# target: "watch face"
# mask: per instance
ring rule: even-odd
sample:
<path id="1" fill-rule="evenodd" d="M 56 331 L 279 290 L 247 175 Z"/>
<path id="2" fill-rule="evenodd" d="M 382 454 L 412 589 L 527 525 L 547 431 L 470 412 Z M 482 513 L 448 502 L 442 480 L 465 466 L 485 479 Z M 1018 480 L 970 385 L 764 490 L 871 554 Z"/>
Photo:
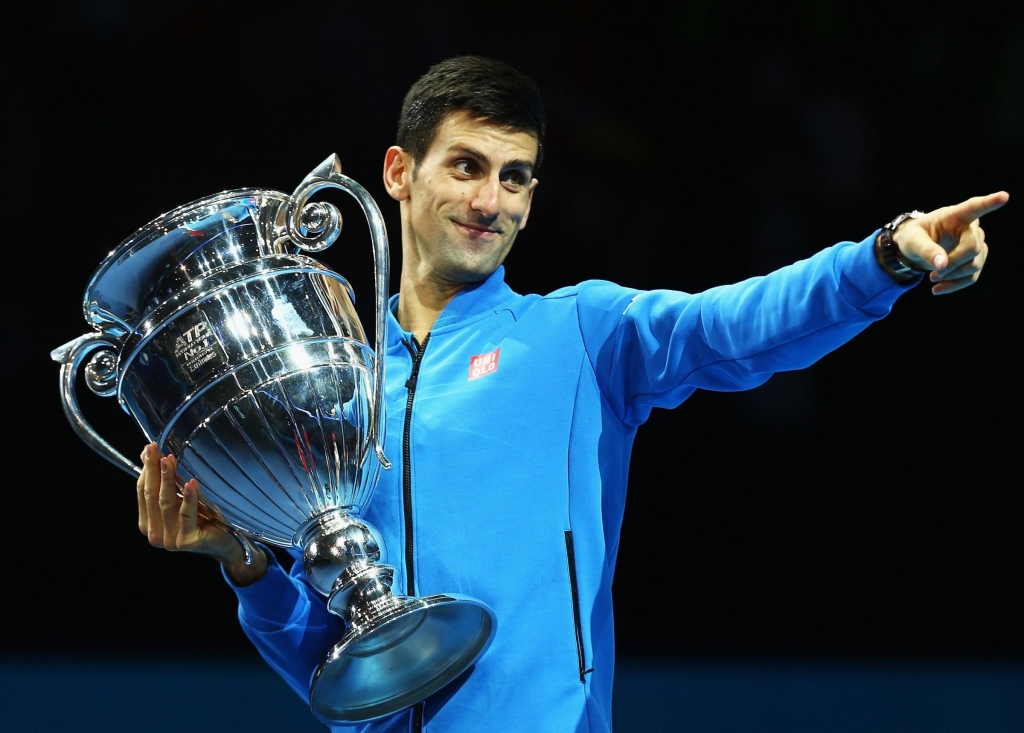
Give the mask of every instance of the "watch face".
<path id="1" fill-rule="evenodd" d="M 907 216 L 906 214 L 902 214 L 889 223 L 887 227 L 890 232 L 895 230 L 901 223 L 906 220 Z"/>
<path id="2" fill-rule="evenodd" d="M 920 217 L 924 215 L 923 211 L 915 210 L 910 212 L 904 213 L 898 216 L 887 226 L 890 231 L 897 229 L 896 228 L 901 224 L 908 219 Z"/>

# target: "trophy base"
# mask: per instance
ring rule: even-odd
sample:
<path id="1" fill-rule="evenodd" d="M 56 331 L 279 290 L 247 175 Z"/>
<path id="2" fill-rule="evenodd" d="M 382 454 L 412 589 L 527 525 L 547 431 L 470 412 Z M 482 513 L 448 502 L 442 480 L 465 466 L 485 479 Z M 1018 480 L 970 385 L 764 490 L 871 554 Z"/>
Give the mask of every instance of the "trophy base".
<path id="1" fill-rule="evenodd" d="M 387 716 L 417 703 L 442 688 L 476 662 L 492 641 L 496 629 L 494 613 L 485 603 L 457 594 L 440 594 L 417 598 L 395 598 L 395 604 L 381 615 L 358 627 L 352 626 L 341 641 L 333 647 L 315 673 L 310 692 L 310 707 L 315 716 L 323 723 L 360 722 Z"/>

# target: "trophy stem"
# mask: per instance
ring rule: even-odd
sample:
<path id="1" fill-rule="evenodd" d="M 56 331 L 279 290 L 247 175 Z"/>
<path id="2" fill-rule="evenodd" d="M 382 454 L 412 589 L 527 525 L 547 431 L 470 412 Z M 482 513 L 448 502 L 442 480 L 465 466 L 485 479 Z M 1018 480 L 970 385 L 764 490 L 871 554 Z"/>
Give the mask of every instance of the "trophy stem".
<path id="1" fill-rule="evenodd" d="M 380 627 L 383 619 L 390 619 L 401 612 L 408 597 L 393 595 L 394 567 L 384 563 L 386 552 L 375 528 L 350 514 L 346 507 L 329 510 L 306 523 L 295 536 L 304 544 L 303 566 L 309 580 L 318 591 L 327 596 L 328 610 L 346 620 L 347 630 L 346 637 L 360 637 L 359 653 L 364 655 L 381 652 L 399 643 L 416 630 L 423 619 L 419 616 L 409 620 L 414 623 L 390 623 L 386 631 L 382 628 L 368 637 L 369 632 Z"/>
<path id="2" fill-rule="evenodd" d="M 359 580 L 366 582 L 377 576 L 376 570 L 386 568 L 393 574 L 393 568 L 376 564 L 386 558 L 386 547 L 378 531 L 352 514 L 354 507 L 343 506 L 330 509 L 313 517 L 302 525 L 292 538 L 295 545 L 303 549 L 302 562 L 307 579 L 318 592 L 329 597 L 332 612 L 346 618 L 343 607 L 353 595 Z M 386 579 L 381 577 L 379 583 L 385 583 Z M 390 581 L 386 591 L 390 595 Z"/>
<path id="3" fill-rule="evenodd" d="M 329 652 L 315 673 L 310 692 L 310 705 L 315 716 L 324 723 L 364 721 L 389 715 L 434 693 L 470 667 L 488 647 L 495 633 L 495 614 L 485 603 L 457 594 L 441 594 L 418 598 L 392 592 L 395 568 L 386 563 L 386 549 L 377 530 L 353 514 L 358 508 L 346 506 L 328 510 L 305 522 L 294 535 L 293 542 L 303 548 L 303 568 L 312 587 L 327 597 L 328 610 L 346 620 L 345 635 Z"/>

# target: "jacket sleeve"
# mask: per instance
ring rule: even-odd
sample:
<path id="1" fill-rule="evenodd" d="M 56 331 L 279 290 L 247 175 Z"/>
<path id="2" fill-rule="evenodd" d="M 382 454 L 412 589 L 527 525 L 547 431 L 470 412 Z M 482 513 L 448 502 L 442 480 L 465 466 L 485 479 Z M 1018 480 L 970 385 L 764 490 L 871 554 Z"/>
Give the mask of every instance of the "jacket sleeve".
<path id="1" fill-rule="evenodd" d="M 265 550 L 269 560 L 268 572 L 260 581 L 245 587 L 235 586 L 225 574 L 225 579 L 235 592 L 239 602 L 238 614 L 242 629 L 266 661 L 304 701 L 309 701 L 309 691 L 313 674 L 331 647 L 341 640 L 345 629 L 343 620 L 327 610 L 325 599 L 306 580 L 299 561 L 294 562 L 290 572 L 286 573 L 271 551 Z"/>
<path id="2" fill-rule="evenodd" d="M 807 367 L 887 314 L 898 296 L 918 282 L 899 286 L 877 264 L 872 246 L 877 232 L 860 243 L 843 242 L 770 274 L 694 294 L 666 290 L 644 291 L 629 290 L 610 283 L 591 281 L 580 286 L 576 301 L 585 346 L 604 396 L 621 421 L 635 426 L 645 421 L 653 407 L 676 407 L 698 388 L 721 391 L 750 389 L 763 383 L 775 372 Z"/>

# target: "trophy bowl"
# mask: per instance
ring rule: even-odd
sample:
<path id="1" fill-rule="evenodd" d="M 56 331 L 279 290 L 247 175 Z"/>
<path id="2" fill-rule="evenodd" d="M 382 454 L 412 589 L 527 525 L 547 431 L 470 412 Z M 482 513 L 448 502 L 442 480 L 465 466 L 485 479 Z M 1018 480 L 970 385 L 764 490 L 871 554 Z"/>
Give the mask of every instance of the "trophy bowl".
<path id="1" fill-rule="evenodd" d="M 194 201 L 151 221 L 115 248 L 96 269 L 85 291 L 83 311 L 92 330 L 51 352 L 61 365 L 60 384 L 63 409 L 76 434 L 99 454 L 135 477 L 142 470 L 99 435 L 86 421 L 76 397 L 76 375 L 84 363 L 85 384 L 98 396 L 113 397 L 163 453 L 174 453 L 182 482 L 195 478 L 200 484 L 200 511 L 226 525 L 252 559 L 249 537 L 275 546 L 300 548 L 307 581 L 325 597 L 328 609 L 346 621 L 346 632 L 313 673 L 309 701 L 313 715 L 324 723 L 365 721 L 393 714 L 436 692 L 476 662 L 493 640 L 497 619 L 483 602 L 456 593 L 414 597 L 392 593 L 393 573 L 380 532 L 361 518 L 382 471 L 391 468 L 383 449 L 386 420 L 383 396 L 385 336 L 389 261 L 386 231 L 377 205 L 365 189 L 343 174 L 334 154 L 314 170 L 290 196 L 270 189 L 235 189 Z M 371 350 L 354 307 L 354 296 L 347 280 L 307 254 L 328 248 L 341 232 L 341 214 L 333 204 L 308 200 L 323 188 L 341 189 L 357 200 L 369 223 L 374 254 L 376 338 Z"/>

